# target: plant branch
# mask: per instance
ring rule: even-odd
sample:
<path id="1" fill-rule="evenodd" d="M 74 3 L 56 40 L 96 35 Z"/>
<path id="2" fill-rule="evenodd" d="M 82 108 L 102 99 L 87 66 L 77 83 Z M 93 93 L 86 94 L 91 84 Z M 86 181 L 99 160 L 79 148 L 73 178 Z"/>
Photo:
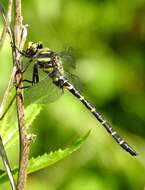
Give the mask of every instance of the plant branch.
<path id="1" fill-rule="evenodd" d="M 12 39 L 12 35 L 9 33 L 11 33 L 10 28 L 10 26 L 12 18 L 12 10 L 13 0 L 9 0 L 8 3 L 8 10 L 6 15 L 3 5 L 2 7 L 2 4 L 0 4 L 0 9 L 4 22 L 4 26 L 0 39 L 0 48 L 2 47 L 5 39 L 7 31 L 10 35 L 11 41 L 13 41 Z"/>
<path id="2" fill-rule="evenodd" d="M 11 44 L 14 44 L 14 35 L 10 25 L 11 25 L 12 15 L 12 10 L 13 0 L 9 0 L 8 3 L 8 7 L 7 14 L 2 3 L 0 3 L 0 11 L 3 19 L 4 25 L 4 26 L 0 39 L 0 48 L 1 48 L 4 42 L 6 35 L 6 33 L 8 33 L 10 38 Z M 3 97 L 2 102 L 0 106 L 0 121 L 3 118 L 9 109 L 10 104 L 6 107 L 5 107 L 8 97 L 10 91 L 14 81 L 15 80 L 16 66 L 14 65 L 9 82 Z M 14 51 L 13 53 L 13 63 L 14 61 Z"/>
<path id="3" fill-rule="evenodd" d="M 21 56 L 19 52 L 18 52 L 16 48 L 14 48 L 15 50 L 14 65 L 16 65 L 17 71 L 15 76 L 17 96 L 16 95 L 17 108 L 18 124 L 19 128 L 20 144 L 20 150 L 19 167 L 19 171 L 17 185 L 17 189 L 19 190 L 23 190 L 25 189 L 27 174 L 27 168 L 29 153 L 29 148 L 30 142 L 28 138 L 25 122 L 24 104 L 23 89 L 23 80 L 21 70 L 20 71 L 21 65 Z M 18 49 L 23 49 L 24 44 L 26 39 L 27 31 L 26 33 L 27 30 L 25 26 L 23 26 L 22 21 L 23 19 L 21 13 L 21 0 L 15 0 L 15 21 L 14 32 L 15 44 Z"/>
<path id="4" fill-rule="evenodd" d="M 1 136 L 0 137 L 0 151 L 1 149 L 0 153 L 5 167 L 8 175 L 12 190 L 16 190 L 15 183 L 12 173 L 8 158 L 7 157 L 3 143 Z"/>

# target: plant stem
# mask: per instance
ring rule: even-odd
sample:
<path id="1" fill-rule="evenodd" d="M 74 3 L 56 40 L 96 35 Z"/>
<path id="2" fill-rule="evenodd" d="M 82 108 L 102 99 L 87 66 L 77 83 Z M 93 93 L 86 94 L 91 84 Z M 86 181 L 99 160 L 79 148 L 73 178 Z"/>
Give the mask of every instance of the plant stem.
<path id="1" fill-rule="evenodd" d="M 11 19 L 12 15 L 12 10 L 13 0 L 9 0 L 8 3 L 8 9 L 7 14 L 5 13 L 4 8 L 1 3 L 0 5 L 0 9 L 4 22 L 4 26 L 0 39 L 0 49 L 2 47 L 6 36 L 7 31 L 9 34 L 9 28 L 11 23 L 12 17 Z"/>
<path id="2" fill-rule="evenodd" d="M 16 87 L 17 95 L 16 100 L 17 104 L 17 108 L 18 124 L 19 128 L 20 146 L 20 152 L 19 165 L 19 169 L 17 185 L 17 190 L 24 190 L 26 185 L 27 172 L 27 168 L 29 153 L 29 148 L 30 142 L 28 138 L 27 133 L 25 121 L 24 105 L 23 88 L 23 83 L 22 74 L 20 69 L 21 61 L 21 56 L 19 52 L 15 48 L 15 54 L 14 61 L 17 68 L 17 71 L 15 77 L 16 84 L 17 88 Z M 22 49 L 25 41 L 25 37 L 27 36 L 23 36 L 23 31 L 24 27 L 22 24 L 21 5 L 21 0 L 15 0 L 15 24 L 14 29 L 15 45 L 20 49 Z"/>

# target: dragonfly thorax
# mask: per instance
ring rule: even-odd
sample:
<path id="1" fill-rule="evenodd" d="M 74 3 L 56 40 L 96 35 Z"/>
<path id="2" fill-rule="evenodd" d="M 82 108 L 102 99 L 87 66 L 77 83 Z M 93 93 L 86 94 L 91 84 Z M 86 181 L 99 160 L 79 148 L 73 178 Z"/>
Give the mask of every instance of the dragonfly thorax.
<path id="1" fill-rule="evenodd" d="M 28 42 L 28 45 L 25 51 L 25 53 L 27 57 L 31 57 L 35 55 L 36 54 L 38 50 L 43 48 L 43 46 L 42 42 Z"/>
<path id="2" fill-rule="evenodd" d="M 56 81 L 64 75 L 63 67 L 60 56 L 57 53 L 52 51 L 48 48 L 43 48 L 43 44 L 40 42 L 29 42 L 27 47 L 25 51 L 26 56 L 32 59 L 30 60 L 34 63 L 35 67 L 35 68 L 43 70 L 43 72 L 47 73 L 52 79 Z"/>
<path id="3" fill-rule="evenodd" d="M 51 60 L 50 63 L 48 63 L 50 67 L 51 71 L 49 71 L 49 76 L 55 81 L 56 81 L 63 77 L 64 75 L 64 71 L 62 63 L 60 58 L 59 55 L 56 54 L 58 53 L 52 52 L 51 56 Z"/>

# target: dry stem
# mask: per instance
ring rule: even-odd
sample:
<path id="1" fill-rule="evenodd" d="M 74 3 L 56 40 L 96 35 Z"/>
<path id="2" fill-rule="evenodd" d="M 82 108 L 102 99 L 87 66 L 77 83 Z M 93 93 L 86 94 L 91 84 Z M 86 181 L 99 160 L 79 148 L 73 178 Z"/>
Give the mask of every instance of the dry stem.
<path id="1" fill-rule="evenodd" d="M 29 153 L 29 140 L 27 136 L 27 132 L 25 122 L 24 106 L 23 89 L 22 90 L 23 84 L 22 75 L 20 69 L 21 60 L 21 56 L 17 50 L 15 50 L 15 56 L 14 61 L 17 68 L 17 71 L 15 77 L 17 89 L 17 98 L 16 96 L 17 107 L 18 123 L 19 127 L 20 145 L 20 152 L 19 171 L 17 185 L 17 190 L 23 190 L 25 189 L 27 174 L 27 168 Z M 24 30 L 22 29 L 26 28 L 22 25 L 21 6 L 21 0 L 15 0 L 15 28 L 14 26 L 15 32 L 14 31 L 15 40 L 15 44 L 19 49 L 23 48 L 23 46 L 25 41 Z"/>

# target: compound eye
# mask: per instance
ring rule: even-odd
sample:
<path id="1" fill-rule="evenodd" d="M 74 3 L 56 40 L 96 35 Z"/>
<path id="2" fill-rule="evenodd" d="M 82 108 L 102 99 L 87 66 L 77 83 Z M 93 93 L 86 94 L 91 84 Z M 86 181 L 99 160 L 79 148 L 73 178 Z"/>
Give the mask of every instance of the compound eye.
<path id="1" fill-rule="evenodd" d="M 42 49 L 43 47 L 43 46 L 42 42 L 38 42 L 38 46 L 37 47 L 38 49 Z"/>

